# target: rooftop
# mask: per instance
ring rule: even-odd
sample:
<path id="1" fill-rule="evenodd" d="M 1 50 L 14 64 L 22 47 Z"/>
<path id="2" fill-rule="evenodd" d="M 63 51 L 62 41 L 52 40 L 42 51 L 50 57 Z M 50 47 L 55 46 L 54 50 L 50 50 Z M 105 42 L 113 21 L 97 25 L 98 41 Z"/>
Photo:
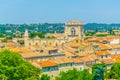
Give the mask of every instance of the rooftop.
<path id="1" fill-rule="evenodd" d="M 63 58 L 54 58 L 50 60 L 54 61 L 59 64 L 70 63 L 74 62 L 73 61 L 73 60 L 66 57 L 61 57 Z"/>
<path id="2" fill-rule="evenodd" d="M 112 59 L 103 59 L 98 61 L 103 62 L 106 64 L 113 64 L 115 61 Z"/>
<path id="3" fill-rule="evenodd" d="M 110 52 L 106 51 L 99 51 L 95 53 L 99 56 L 106 55 L 110 55 Z"/>
<path id="4" fill-rule="evenodd" d="M 65 23 L 65 25 L 84 25 L 84 23 L 77 20 L 72 20 L 70 21 Z"/>
<path id="5" fill-rule="evenodd" d="M 37 62 L 40 66 L 40 67 L 44 68 L 45 67 L 49 67 L 58 66 L 58 64 L 53 61 L 49 60 L 45 61 Z"/>

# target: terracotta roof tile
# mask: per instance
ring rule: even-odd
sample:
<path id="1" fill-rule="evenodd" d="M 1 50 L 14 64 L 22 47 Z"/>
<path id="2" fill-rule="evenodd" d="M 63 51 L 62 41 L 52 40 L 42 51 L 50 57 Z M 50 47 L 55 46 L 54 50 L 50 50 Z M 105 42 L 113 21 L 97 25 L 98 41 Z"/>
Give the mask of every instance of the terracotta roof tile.
<path id="1" fill-rule="evenodd" d="M 99 56 L 106 55 L 110 55 L 110 52 L 106 51 L 99 51 L 95 53 Z"/>
<path id="2" fill-rule="evenodd" d="M 79 58 L 74 58 L 73 61 L 75 63 L 79 63 L 84 62 Z"/>
<path id="3" fill-rule="evenodd" d="M 46 60 L 48 61 L 42 61 L 37 63 L 43 68 L 44 67 L 49 67 L 58 66 L 58 64 L 50 60 Z"/>
<path id="4" fill-rule="evenodd" d="M 114 60 L 110 58 L 111 59 L 102 59 L 98 61 L 103 62 L 106 64 L 113 64 L 115 61 Z"/>
<path id="5" fill-rule="evenodd" d="M 113 55 L 110 57 L 116 61 L 116 62 L 120 62 L 120 54 L 115 54 L 117 55 Z"/>
<path id="6" fill-rule="evenodd" d="M 111 44 L 109 45 L 113 48 L 120 48 L 120 45 L 118 44 Z"/>
<path id="7" fill-rule="evenodd" d="M 105 44 L 101 44 L 98 46 L 102 49 L 111 49 L 113 48 L 109 45 Z"/>
<path id="8" fill-rule="evenodd" d="M 61 57 L 63 58 L 55 58 L 50 60 L 54 61 L 59 64 L 69 63 L 73 63 L 73 60 L 66 57 Z"/>

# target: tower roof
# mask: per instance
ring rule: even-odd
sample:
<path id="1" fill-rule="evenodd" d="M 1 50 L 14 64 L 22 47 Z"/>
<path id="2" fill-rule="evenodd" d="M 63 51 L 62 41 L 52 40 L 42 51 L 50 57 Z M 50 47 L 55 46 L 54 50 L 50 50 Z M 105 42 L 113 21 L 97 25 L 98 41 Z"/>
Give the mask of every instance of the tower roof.
<path id="1" fill-rule="evenodd" d="M 65 23 L 65 25 L 83 25 L 83 22 L 76 20 L 72 20 L 70 21 Z"/>
<path id="2" fill-rule="evenodd" d="M 28 30 L 26 28 L 24 35 L 25 36 L 30 36 L 28 34 Z"/>

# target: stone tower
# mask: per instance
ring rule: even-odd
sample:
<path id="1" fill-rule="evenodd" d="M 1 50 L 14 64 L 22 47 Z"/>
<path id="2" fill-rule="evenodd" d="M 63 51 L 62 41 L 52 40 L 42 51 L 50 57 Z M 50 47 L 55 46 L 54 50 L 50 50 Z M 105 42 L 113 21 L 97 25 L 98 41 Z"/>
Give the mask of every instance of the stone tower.
<path id="1" fill-rule="evenodd" d="M 28 39 L 29 37 L 28 30 L 25 30 L 24 37 L 24 42 L 25 46 L 28 46 Z"/>
<path id="2" fill-rule="evenodd" d="M 67 39 L 72 40 L 79 37 L 79 38 L 83 39 L 84 31 L 83 22 L 81 22 L 77 20 L 74 20 L 70 21 L 66 23 L 65 24 L 65 35 Z"/>

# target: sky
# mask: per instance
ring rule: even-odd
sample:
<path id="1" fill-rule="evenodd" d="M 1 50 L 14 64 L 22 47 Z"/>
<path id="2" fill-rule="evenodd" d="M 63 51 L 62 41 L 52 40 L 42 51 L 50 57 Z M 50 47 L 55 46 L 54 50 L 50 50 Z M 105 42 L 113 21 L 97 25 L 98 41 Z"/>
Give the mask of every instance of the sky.
<path id="1" fill-rule="evenodd" d="M 85 23 L 120 23 L 120 0 L 0 0 L 0 24 L 9 23 L 15 24 L 28 23 L 46 23 L 44 22 L 53 23 L 62 23 L 66 22 L 70 20 L 79 20 L 84 22 Z"/>

